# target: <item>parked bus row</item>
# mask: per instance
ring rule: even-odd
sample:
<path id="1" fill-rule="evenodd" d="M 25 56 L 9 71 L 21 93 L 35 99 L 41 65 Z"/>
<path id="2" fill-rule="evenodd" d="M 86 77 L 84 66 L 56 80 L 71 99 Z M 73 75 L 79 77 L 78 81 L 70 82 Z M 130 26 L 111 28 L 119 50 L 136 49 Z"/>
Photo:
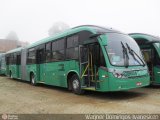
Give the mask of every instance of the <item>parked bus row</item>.
<path id="1" fill-rule="evenodd" d="M 115 30 L 91 25 L 85 25 L 73 28 L 66 31 L 44 39 L 27 46 L 26 48 L 19 48 L 9 51 L 5 54 L 6 64 L 6 75 L 10 77 L 23 80 L 28 81 L 33 85 L 40 83 L 50 85 L 63 87 L 67 88 L 77 94 L 82 94 L 86 90 L 101 91 L 99 92 L 115 91 L 126 90 L 150 85 L 150 75 L 153 83 L 160 83 L 159 76 L 159 56 L 160 54 L 159 43 L 152 42 L 150 41 L 145 44 L 139 48 L 138 36 L 142 36 L 137 34 L 132 34 L 128 35 Z M 145 46 L 150 46 L 151 52 L 155 57 L 149 55 L 152 67 L 151 69 L 148 62 L 148 58 L 143 59 L 146 50 L 149 48 Z M 149 67 L 150 74 L 149 75 L 148 68 Z M 144 54 L 142 56 L 141 50 Z M 157 62 L 153 62 L 153 58 L 154 60 Z M 137 38 L 135 40 L 132 38 Z"/>

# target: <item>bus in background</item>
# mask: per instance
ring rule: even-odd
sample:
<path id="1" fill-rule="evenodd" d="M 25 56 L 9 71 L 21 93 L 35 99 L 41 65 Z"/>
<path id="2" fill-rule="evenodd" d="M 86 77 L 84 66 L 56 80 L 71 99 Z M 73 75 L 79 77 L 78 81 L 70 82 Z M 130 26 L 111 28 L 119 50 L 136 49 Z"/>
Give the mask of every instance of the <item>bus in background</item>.
<path id="1" fill-rule="evenodd" d="M 21 60 L 22 48 L 20 48 L 22 47 L 11 50 L 7 52 L 6 53 L 5 58 L 6 56 L 6 75 L 10 77 L 11 78 L 21 79 L 21 72 L 22 74 L 21 69 Z"/>
<path id="2" fill-rule="evenodd" d="M 0 75 L 5 75 L 6 71 L 6 64 L 5 57 L 5 53 L 0 53 Z"/>
<path id="3" fill-rule="evenodd" d="M 135 40 L 138 44 L 143 54 L 144 58 L 144 59 L 146 62 L 148 66 L 151 78 L 151 84 L 160 84 L 160 38 L 158 37 L 153 36 L 148 34 L 138 33 L 132 33 L 128 35 L 132 36 L 131 37 L 135 39 Z"/>
<path id="4" fill-rule="evenodd" d="M 89 25 L 85 25 L 76 27 L 42 40 L 30 45 L 26 47 L 27 54 L 26 73 L 26 80 L 31 82 L 32 85 L 36 85 L 38 83 L 45 83 L 43 84 L 58 86 L 67 88 L 77 94 L 81 94 L 85 90 L 102 91 L 100 92 L 126 90 L 145 86 L 149 85 L 150 75 L 149 77 L 147 66 L 144 61 L 142 55 L 138 46 L 136 42 L 129 36 L 118 31 L 101 27 Z"/>

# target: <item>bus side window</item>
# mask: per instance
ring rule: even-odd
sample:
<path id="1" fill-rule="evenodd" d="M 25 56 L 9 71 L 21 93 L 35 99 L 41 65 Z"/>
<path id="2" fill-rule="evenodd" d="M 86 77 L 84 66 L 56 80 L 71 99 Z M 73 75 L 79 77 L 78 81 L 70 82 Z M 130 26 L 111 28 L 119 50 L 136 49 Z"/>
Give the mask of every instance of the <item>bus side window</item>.
<path id="1" fill-rule="evenodd" d="M 52 44 L 52 61 L 57 61 L 64 60 L 65 56 L 64 52 L 65 40 L 66 39 L 59 39 L 61 40 L 53 41 Z"/>
<path id="2" fill-rule="evenodd" d="M 45 50 L 46 62 L 52 61 L 51 60 L 51 42 L 50 42 L 46 44 Z"/>
<path id="3" fill-rule="evenodd" d="M 18 54 L 17 55 L 16 64 L 19 65 L 21 64 L 21 57 L 20 53 Z"/>
<path id="4" fill-rule="evenodd" d="M 73 35 L 67 38 L 67 44 L 66 55 L 66 59 L 78 59 L 78 50 L 79 36 L 77 35 Z"/>
<path id="5" fill-rule="evenodd" d="M 11 53 L 11 57 L 10 62 L 12 66 L 14 63 L 14 55 L 12 54 Z"/>
<path id="6" fill-rule="evenodd" d="M 45 53 L 44 55 L 45 51 L 45 45 L 43 44 L 38 46 L 37 45 L 36 52 L 36 63 L 40 64 L 45 62 Z"/>
<path id="7" fill-rule="evenodd" d="M 32 48 L 28 50 L 27 61 L 28 64 L 34 64 L 36 61 L 36 55 L 35 48 Z"/>
<path id="8" fill-rule="evenodd" d="M 9 55 L 7 55 L 6 58 L 6 65 L 9 65 Z"/>

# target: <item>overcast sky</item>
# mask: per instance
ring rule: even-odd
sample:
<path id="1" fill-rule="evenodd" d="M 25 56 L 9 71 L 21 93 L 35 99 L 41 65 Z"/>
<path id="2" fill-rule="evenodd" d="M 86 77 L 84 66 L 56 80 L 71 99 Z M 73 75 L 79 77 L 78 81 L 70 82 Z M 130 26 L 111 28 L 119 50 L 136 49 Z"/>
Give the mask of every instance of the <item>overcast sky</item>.
<path id="1" fill-rule="evenodd" d="M 140 32 L 147 33 L 160 36 L 160 0 L 0 0 L 0 39 L 5 38 L 10 31 L 15 31 L 17 34 L 20 40 L 24 41 L 28 41 L 31 43 L 41 39 L 47 37 L 49 28 L 57 21 L 61 21 L 67 24 L 72 27 L 79 25 L 89 24 L 105 26 L 111 27 L 119 30 L 126 33 L 135 32 Z"/>

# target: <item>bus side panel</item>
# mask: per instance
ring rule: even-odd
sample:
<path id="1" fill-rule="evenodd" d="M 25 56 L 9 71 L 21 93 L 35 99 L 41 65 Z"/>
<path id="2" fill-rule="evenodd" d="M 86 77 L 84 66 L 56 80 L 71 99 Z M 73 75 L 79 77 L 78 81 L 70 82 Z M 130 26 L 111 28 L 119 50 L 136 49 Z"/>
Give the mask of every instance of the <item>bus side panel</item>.
<path id="1" fill-rule="evenodd" d="M 14 78 L 18 79 L 19 77 L 20 72 L 19 68 L 20 70 L 20 65 L 17 65 L 13 64 L 15 65 L 10 65 L 10 70 L 12 74 L 13 78 Z"/>
<path id="2" fill-rule="evenodd" d="M 21 78 L 21 65 L 16 65 L 16 71 L 17 75 L 16 73 L 16 78 L 22 79 Z"/>
<path id="3" fill-rule="evenodd" d="M 44 73 L 45 69 L 45 63 L 41 64 L 37 64 L 37 74 L 38 78 L 37 76 L 38 80 L 37 78 L 38 81 L 43 81 L 41 82 L 45 81 L 45 71 Z"/>
<path id="4" fill-rule="evenodd" d="M 99 78 L 99 79 L 95 81 L 97 81 L 96 84 L 96 90 L 99 91 L 109 91 L 109 83 L 108 72 L 105 71 L 99 68 L 98 72 Z"/>
<path id="5" fill-rule="evenodd" d="M 54 79 L 54 68 L 53 63 L 46 63 L 45 66 L 45 79 L 44 80 L 45 84 L 52 85 L 56 85 L 56 84 L 53 79 Z"/>
<path id="6" fill-rule="evenodd" d="M 17 78 L 17 74 L 16 65 L 14 64 L 15 65 L 11 65 L 10 64 L 9 69 L 11 73 L 13 78 Z"/>
<path id="7" fill-rule="evenodd" d="M 64 62 L 54 62 L 52 63 L 46 63 L 45 70 L 45 75 L 46 73 L 45 78 L 45 82 L 46 84 L 53 85 L 57 86 L 66 87 L 66 83 L 65 70 L 64 68 L 67 63 L 64 64 Z"/>
<path id="8" fill-rule="evenodd" d="M 67 75 L 68 71 L 72 70 L 73 71 L 78 71 L 78 62 L 75 62 L 75 60 L 72 60 L 68 61 L 60 62 L 46 63 L 45 75 L 46 73 L 45 79 L 45 83 L 49 85 L 53 85 L 63 87 L 67 87 Z"/>

